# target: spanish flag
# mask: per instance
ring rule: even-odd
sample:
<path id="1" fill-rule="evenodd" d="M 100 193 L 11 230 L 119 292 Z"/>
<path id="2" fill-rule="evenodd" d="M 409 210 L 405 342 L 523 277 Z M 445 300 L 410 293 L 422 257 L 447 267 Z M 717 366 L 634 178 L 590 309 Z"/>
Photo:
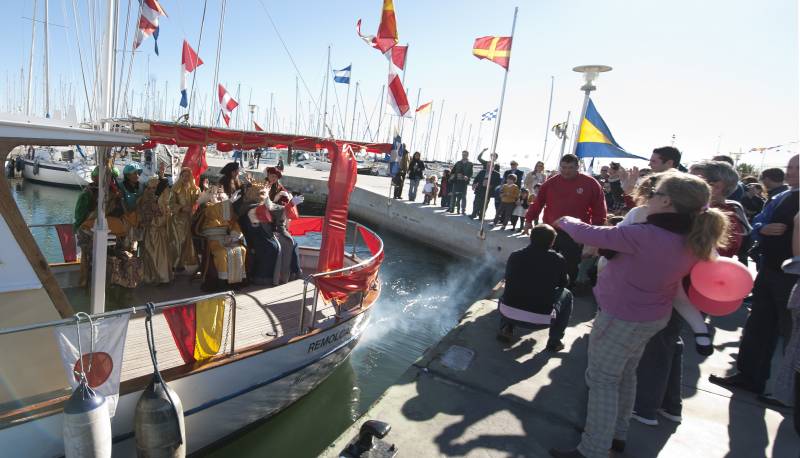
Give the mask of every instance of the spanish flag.
<path id="1" fill-rule="evenodd" d="M 163 312 L 174 340 L 182 358 L 186 364 L 207 359 L 217 354 L 220 350 L 223 335 L 225 306 L 225 298 L 221 297 L 198 302 L 193 304 L 167 309 Z"/>
<path id="2" fill-rule="evenodd" d="M 476 39 L 473 46 L 473 54 L 480 59 L 488 59 L 498 64 L 507 70 L 509 65 L 512 42 L 512 37 L 485 36 Z"/>
<path id="3" fill-rule="evenodd" d="M 629 153 L 618 145 L 604 121 L 597 111 L 591 99 L 590 98 L 587 109 L 586 114 L 581 124 L 580 131 L 577 143 L 576 154 L 579 158 L 592 157 L 629 158 L 644 159 L 645 158 Z"/>

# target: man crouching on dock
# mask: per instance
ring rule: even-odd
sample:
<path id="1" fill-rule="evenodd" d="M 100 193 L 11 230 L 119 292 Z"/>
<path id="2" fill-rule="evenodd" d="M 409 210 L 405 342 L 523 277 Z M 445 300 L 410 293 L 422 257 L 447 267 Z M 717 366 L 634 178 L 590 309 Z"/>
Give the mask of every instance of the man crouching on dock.
<path id="1" fill-rule="evenodd" d="M 566 287 L 569 281 L 566 263 L 562 255 L 552 250 L 556 236 L 556 230 L 548 224 L 541 224 L 534 227 L 531 232 L 530 246 L 514 252 L 510 255 L 506 264 L 504 293 L 499 302 L 501 320 L 498 339 L 507 343 L 512 342 L 514 326 L 520 326 L 530 329 L 544 329 L 549 327 L 549 336 L 546 351 L 557 352 L 563 349 L 562 339 L 570 317 L 573 305 L 573 295 Z"/>

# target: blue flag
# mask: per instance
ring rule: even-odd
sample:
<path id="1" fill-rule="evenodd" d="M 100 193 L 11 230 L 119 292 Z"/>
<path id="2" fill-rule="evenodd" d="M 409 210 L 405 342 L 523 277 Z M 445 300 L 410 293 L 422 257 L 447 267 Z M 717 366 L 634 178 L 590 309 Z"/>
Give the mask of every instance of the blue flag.
<path id="1" fill-rule="evenodd" d="M 333 70 L 334 80 L 337 83 L 350 84 L 351 68 L 352 64 L 340 70 Z"/>

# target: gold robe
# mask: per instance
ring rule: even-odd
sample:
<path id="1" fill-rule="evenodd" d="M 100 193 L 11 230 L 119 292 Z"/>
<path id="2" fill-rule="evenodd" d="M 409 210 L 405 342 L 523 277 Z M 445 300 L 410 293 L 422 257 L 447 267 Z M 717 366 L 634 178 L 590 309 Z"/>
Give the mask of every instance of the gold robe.
<path id="1" fill-rule="evenodd" d="M 208 203 L 204 210 L 204 219 L 201 229 L 202 233 L 207 239 L 208 245 L 219 279 L 225 280 L 230 284 L 238 283 L 246 278 L 245 265 L 246 249 L 243 245 L 241 228 L 235 218 L 229 201 L 214 203 Z"/>
<path id="2" fill-rule="evenodd" d="M 171 253 L 169 249 L 169 226 L 170 212 L 169 205 L 170 191 L 167 187 L 158 198 L 154 194 L 146 193 L 140 200 L 138 205 L 140 213 L 140 222 L 144 230 L 144 238 L 142 246 L 142 257 L 144 273 L 143 280 L 147 283 L 168 283 L 172 281 L 173 277 L 172 267 L 173 265 Z"/>
<path id="3" fill-rule="evenodd" d="M 192 212 L 199 195 L 199 189 L 185 187 L 180 189 L 173 188 L 172 194 L 170 200 L 170 207 L 172 214 L 171 236 L 170 245 L 173 255 L 174 263 L 174 267 L 192 269 L 198 265 L 198 258 L 194 246 L 191 233 L 192 219 Z"/>

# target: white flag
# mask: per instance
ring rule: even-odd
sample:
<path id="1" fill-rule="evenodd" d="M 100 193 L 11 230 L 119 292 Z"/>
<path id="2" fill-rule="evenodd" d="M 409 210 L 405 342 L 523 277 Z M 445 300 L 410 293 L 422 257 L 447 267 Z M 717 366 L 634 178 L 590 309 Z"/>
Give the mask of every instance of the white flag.
<path id="1" fill-rule="evenodd" d="M 83 353 L 83 365 L 89 386 L 99 393 L 105 396 L 108 403 L 110 416 L 114 416 L 118 400 L 123 355 L 130 314 L 103 318 L 92 322 L 94 330 L 94 347 L 92 352 L 91 332 L 89 322 L 81 323 L 80 327 L 81 339 L 81 349 Z M 74 389 L 79 385 L 79 375 L 81 368 L 77 328 L 75 324 L 69 324 L 56 327 L 54 331 L 60 348 L 62 360 L 70 386 Z"/>

